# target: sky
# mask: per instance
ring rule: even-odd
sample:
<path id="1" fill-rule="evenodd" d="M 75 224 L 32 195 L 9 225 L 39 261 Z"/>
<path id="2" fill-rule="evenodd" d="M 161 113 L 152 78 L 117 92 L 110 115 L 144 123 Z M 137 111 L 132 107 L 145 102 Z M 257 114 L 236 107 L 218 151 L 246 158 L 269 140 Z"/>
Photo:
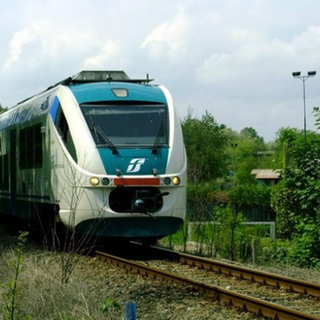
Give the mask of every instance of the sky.
<path id="1" fill-rule="evenodd" d="M 163 84 L 170 90 L 182 120 L 191 112 L 193 117 L 201 118 L 207 110 L 217 122 L 237 131 L 250 126 L 267 141 L 273 141 L 281 127 L 304 128 L 303 81 L 292 77 L 292 72 L 300 71 L 303 76 L 309 71 L 317 71 L 317 75 L 305 81 L 306 122 L 308 130 L 315 130 L 313 108 L 320 107 L 320 1 L 314 0 L 112 0 L 2 0 L 0 7 L 0 102 L 3 107 L 10 107 L 58 82 L 83 70 L 123 70 L 132 78 L 144 78 L 148 73 L 154 84 Z"/>

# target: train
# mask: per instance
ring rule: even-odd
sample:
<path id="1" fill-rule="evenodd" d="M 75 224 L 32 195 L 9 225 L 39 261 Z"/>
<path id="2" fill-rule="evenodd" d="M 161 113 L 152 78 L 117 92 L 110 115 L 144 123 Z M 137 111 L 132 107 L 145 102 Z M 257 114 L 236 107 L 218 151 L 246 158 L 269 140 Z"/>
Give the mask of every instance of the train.
<path id="1" fill-rule="evenodd" d="M 41 92 L 19 103 L 0 115 L 0 218 L 5 216 L 11 218 L 17 217 L 29 222 L 39 221 L 43 224 L 52 221 L 77 234 L 87 234 L 101 238 L 141 239 L 152 242 L 175 233 L 182 227 L 186 212 L 187 161 L 180 120 L 171 95 L 165 86 L 152 84 L 149 75 L 141 79 L 132 79 L 123 71 L 112 70 L 106 71 L 84 70 L 53 85 Z"/>

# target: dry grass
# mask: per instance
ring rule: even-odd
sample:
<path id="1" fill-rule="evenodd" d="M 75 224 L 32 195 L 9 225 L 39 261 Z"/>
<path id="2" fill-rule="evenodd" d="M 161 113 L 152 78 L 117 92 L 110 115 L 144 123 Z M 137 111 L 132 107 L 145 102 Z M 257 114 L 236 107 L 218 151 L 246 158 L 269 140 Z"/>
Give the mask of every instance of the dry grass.
<path id="1" fill-rule="evenodd" d="M 107 312 L 101 310 L 108 293 L 104 286 L 101 285 L 103 276 L 97 269 L 97 265 L 92 262 L 92 259 L 84 257 L 79 261 L 67 284 L 63 284 L 61 280 L 61 267 L 59 263 L 61 253 L 54 253 L 43 250 L 35 245 L 27 244 L 23 256 L 22 270 L 19 275 L 18 284 L 18 293 L 16 298 L 17 304 L 15 310 L 15 319 L 61 319 L 65 320 L 70 319 L 93 319 L 97 320 L 102 319 L 121 319 L 123 314 L 123 309 L 117 307 L 110 303 Z M 8 236 L 4 237 L 1 231 L 0 245 L 0 319 L 6 319 L 4 311 L 5 301 L 9 291 L 9 283 L 13 281 L 15 277 L 14 266 L 16 253 L 14 244 L 16 238 Z"/>

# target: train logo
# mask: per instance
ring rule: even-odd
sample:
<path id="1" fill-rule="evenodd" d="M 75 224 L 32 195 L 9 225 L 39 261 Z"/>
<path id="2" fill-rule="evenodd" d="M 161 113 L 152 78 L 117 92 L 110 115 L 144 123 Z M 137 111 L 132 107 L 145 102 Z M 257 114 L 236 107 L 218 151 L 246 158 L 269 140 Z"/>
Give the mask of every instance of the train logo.
<path id="1" fill-rule="evenodd" d="M 131 160 L 129 165 L 126 171 L 128 173 L 135 173 L 140 171 L 141 167 L 145 162 L 146 159 L 144 158 L 136 158 Z"/>

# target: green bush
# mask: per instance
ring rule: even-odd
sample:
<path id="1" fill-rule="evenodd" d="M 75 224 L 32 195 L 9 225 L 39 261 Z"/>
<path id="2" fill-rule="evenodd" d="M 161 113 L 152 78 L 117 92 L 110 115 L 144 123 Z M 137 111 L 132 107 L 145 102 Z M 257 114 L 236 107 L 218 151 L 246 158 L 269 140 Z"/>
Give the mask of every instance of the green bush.
<path id="1" fill-rule="evenodd" d="M 270 207 L 270 188 L 264 185 L 248 184 L 244 184 L 246 185 L 241 185 L 234 188 L 229 192 L 230 199 L 232 203 L 239 206 L 243 206 L 258 205 L 262 207 Z"/>
<path id="2" fill-rule="evenodd" d="M 272 188 L 271 200 L 272 206 L 276 212 L 277 216 L 277 234 L 283 239 L 289 239 L 293 241 L 293 245 L 288 254 L 288 261 L 295 264 L 307 266 L 314 266 L 319 264 L 320 258 L 320 233 L 318 228 L 320 220 L 320 183 L 319 179 L 320 173 L 319 157 L 320 149 L 320 135 L 309 134 L 307 139 L 298 139 L 291 141 L 290 148 L 290 155 L 295 160 L 291 162 L 291 166 L 287 166 L 283 172 L 283 181 L 276 186 Z"/>

